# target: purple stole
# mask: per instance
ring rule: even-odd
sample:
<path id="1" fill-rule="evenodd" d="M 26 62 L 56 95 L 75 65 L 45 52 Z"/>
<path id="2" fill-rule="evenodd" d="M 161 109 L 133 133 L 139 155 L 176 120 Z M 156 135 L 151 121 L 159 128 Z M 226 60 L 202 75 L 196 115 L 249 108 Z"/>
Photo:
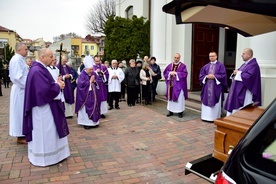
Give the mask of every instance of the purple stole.
<path id="1" fill-rule="evenodd" d="M 173 85 L 175 78 L 174 80 L 175 76 L 170 75 L 169 87 L 168 92 L 168 100 L 172 100 L 173 89 Z M 178 67 L 182 64 L 180 63 L 176 65 L 174 64 L 172 64 L 171 72 L 172 71 L 177 71 Z"/>

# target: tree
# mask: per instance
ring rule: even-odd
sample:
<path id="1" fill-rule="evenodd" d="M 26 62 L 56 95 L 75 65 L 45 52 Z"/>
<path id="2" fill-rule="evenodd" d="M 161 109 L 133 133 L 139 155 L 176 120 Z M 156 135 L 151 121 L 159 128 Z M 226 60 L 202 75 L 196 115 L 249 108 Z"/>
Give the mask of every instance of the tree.
<path id="1" fill-rule="evenodd" d="M 104 33 L 104 29 L 105 25 L 106 22 L 109 17 L 114 17 L 116 13 L 116 1 L 114 0 L 98 0 L 98 2 L 94 4 L 93 5 L 89 10 L 88 17 L 87 15 L 86 22 L 87 20 L 86 25 L 87 31 L 88 31 L 93 34 L 100 33 Z"/>
<path id="2" fill-rule="evenodd" d="M 3 64 L 9 64 L 9 62 L 15 53 L 15 52 L 9 44 L 7 44 L 9 43 L 5 44 L 4 51 L 4 55 L 2 60 L 0 57 L 0 71 L 3 67 Z"/>
<path id="3" fill-rule="evenodd" d="M 15 52 L 9 44 L 6 44 L 5 47 L 5 55 L 6 61 L 3 62 L 6 63 L 4 62 L 8 63 L 9 63 L 9 62 L 15 53 Z"/>
<path id="4" fill-rule="evenodd" d="M 63 34 L 62 34 L 58 36 L 53 37 L 54 42 L 56 42 L 69 38 L 80 38 L 82 37 L 73 32 L 69 32 L 71 33 Z"/>
<path id="5" fill-rule="evenodd" d="M 107 20 L 104 31 L 105 35 L 106 35 L 105 40 L 105 59 L 110 60 L 115 59 L 119 60 L 123 60 L 136 59 L 138 54 L 141 56 L 149 55 L 150 51 L 150 25 L 149 21 L 145 21 L 145 17 L 138 18 L 135 16 L 133 16 L 132 19 L 128 19 L 120 17 L 111 17 Z"/>

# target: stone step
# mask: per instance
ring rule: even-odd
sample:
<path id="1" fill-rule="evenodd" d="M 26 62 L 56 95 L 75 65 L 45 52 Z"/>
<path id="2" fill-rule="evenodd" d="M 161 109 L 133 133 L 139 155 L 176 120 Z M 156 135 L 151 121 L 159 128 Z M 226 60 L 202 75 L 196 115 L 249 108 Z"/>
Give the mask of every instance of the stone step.
<path id="1" fill-rule="evenodd" d="M 188 97 L 189 98 L 185 101 L 186 107 L 199 112 L 201 111 L 201 107 L 200 92 L 189 92 Z M 162 95 L 157 95 L 156 98 L 165 102 L 166 102 L 166 97 Z"/>

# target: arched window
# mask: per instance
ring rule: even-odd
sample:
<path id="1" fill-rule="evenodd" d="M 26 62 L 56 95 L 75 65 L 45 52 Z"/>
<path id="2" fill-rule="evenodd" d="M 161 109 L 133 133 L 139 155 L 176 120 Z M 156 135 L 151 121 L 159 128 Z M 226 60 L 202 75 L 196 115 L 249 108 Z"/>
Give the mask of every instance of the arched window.
<path id="1" fill-rule="evenodd" d="M 126 10 L 126 18 L 127 18 L 131 19 L 133 15 L 133 6 L 129 6 Z"/>

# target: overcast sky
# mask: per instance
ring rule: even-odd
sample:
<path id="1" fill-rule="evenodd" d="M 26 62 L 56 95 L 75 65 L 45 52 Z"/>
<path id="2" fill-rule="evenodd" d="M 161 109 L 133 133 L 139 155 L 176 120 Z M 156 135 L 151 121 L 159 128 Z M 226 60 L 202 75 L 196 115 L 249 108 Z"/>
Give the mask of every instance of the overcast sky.
<path id="1" fill-rule="evenodd" d="M 0 0 L 0 25 L 7 28 L 15 31 L 24 39 L 32 39 L 32 40 L 43 37 L 44 41 L 53 41 L 53 37 L 61 34 L 65 34 L 70 32 L 74 32 L 80 36 L 85 37 L 88 33 L 85 25 L 85 21 L 90 9 L 98 0 Z"/>

